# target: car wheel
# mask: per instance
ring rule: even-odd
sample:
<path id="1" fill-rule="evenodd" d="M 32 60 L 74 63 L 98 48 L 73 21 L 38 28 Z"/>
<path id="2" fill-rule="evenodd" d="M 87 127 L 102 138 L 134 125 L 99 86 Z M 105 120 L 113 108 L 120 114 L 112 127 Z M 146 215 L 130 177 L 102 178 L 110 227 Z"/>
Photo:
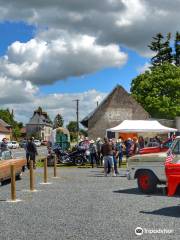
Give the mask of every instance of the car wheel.
<path id="1" fill-rule="evenodd" d="M 16 176 L 16 180 L 21 180 L 22 178 L 22 173 L 21 173 Z"/>
<path id="2" fill-rule="evenodd" d="M 139 190 L 144 193 L 151 194 L 149 193 L 154 193 L 156 191 L 157 187 L 157 179 L 154 175 L 154 174 L 149 171 L 143 171 L 139 173 L 137 177 L 137 181 Z"/>
<path id="3" fill-rule="evenodd" d="M 83 165 L 83 158 L 81 157 L 76 157 L 75 160 L 75 164 L 76 166 L 80 166 Z"/>

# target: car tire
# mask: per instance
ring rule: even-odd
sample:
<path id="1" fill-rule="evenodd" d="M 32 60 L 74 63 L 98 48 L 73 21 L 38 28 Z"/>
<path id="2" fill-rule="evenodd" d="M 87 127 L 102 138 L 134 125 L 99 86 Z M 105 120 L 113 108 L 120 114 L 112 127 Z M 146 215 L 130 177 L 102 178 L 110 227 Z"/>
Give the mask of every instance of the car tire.
<path id="1" fill-rule="evenodd" d="M 21 180 L 22 178 L 22 173 L 21 173 L 16 176 L 16 180 Z"/>
<path id="2" fill-rule="evenodd" d="M 83 165 L 83 161 L 84 162 L 82 157 L 76 157 L 74 162 L 76 166 L 80 166 Z"/>
<path id="3" fill-rule="evenodd" d="M 138 175 L 137 177 L 138 189 L 142 192 L 147 194 L 154 193 L 156 192 L 157 188 L 157 182 L 158 182 L 156 177 L 152 172 L 148 171 L 141 171 Z"/>

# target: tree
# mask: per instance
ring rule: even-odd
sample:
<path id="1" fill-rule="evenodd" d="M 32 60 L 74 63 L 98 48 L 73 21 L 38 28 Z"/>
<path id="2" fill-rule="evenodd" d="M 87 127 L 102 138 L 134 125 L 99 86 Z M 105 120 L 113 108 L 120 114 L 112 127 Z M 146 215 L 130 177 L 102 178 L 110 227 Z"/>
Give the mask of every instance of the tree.
<path id="1" fill-rule="evenodd" d="M 12 128 L 12 137 L 17 140 L 18 137 L 20 137 L 20 130 L 22 126 L 22 123 L 18 123 L 18 122 L 14 120 L 14 115 L 13 111 L 11 112 L 10 113 L 9 109 L 0 109 L 0 118 L 10 125 Z"/>
<path id="2" fill-rule="evenodd" d="M 151 63 L 153 66 L 157 66 L 161 65 L 166 62 L 171 63 L 172 63 L 173 60 L 172 49 L 170 46 L 170 43 L 171 35 L 172 34 L 168 33 L 165 41 L 163 35 L 161 33 L 157 33 L 155 37 L 153 37 L 153 41 L 151 43 L 148 47 L 157 54 L 151 58 Z"/>
<path id="3" fill-rule="evenodd" d="M 171 64 L 166 63 L 156 67 L 151 68 L 151 71 L 146 71 L 145 73 L 141 74 L 132 80 L 131 87 L 131 91 L 132 95 L 144 108 L 152 117 L 159 118 L 167 118 L 171 119 L 177 116 L 180 116 L 180 68 Z"/>
<path id="4" fill-rule="evenodd" d="M 62 127 L 64 123 L 63 117 L 59 114 L 57 114 L 54 120 L 53 128 L 55 128 Z"/>
<path id="5" fill-rule="evenodd" d="M 174 56 L 175 64 L 176 66 L 180 66 L 180 33 L 178 32 L 176 32 L 175 42 L 174 46 L 175 48 L 175 52 Z"/>
<path id="6" fill-rule="evenodd" d="M 77 132 L 77 122 L 75 121 L 70 121 L 68 125 L 66 126 L 70 133 L 71 132 Z"/>
<path id="7" fill-rule="evenodd" d="M 77 122 L 75 121 L 70 121 L 68 125 L 66 126 L 70 133 L 71 142 L 72 141 L 77 141 Z"/>

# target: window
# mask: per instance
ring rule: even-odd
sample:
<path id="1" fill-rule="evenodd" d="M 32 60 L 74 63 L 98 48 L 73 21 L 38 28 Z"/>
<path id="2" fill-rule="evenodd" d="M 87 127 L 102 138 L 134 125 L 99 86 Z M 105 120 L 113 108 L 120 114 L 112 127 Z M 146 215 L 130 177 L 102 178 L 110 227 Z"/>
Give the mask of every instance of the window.
<path id="1" fill-rule="evenodd" d="M 172 152 L 175 154 L 180 154 L 180 141 L 177 141 L 173 147 Z"/>

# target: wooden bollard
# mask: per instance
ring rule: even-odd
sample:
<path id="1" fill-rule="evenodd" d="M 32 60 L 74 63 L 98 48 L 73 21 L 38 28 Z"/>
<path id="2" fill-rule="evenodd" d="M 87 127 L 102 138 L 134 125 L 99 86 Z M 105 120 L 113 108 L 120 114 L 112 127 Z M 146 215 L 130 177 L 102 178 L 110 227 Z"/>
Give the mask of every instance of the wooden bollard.
<path id="1" fill-rule="evenodd" d="M 57 159 L 55 154 L 54 159 L 54 177 L 57 177 Z"/>
<path id="2" fill-rule="evenodd" d="M 11 165 L 10 167 L 11 173 L 11 199 L 12 201 L 16 201 L 16 186 L 15 179 L 16 181 L 15 170 L 15 165 Z"/>
<path id="3" fill-rule="evenodd" d="M 30 176 L 30 191 L 34 191 L 34 175 L 33 162 L 34 161 L 30 160 L 30 172 L 29 170 Z"/>
<path id="4" fill-rule="evenodd" d="M 45 158 L 44 161 L 44 183 L 47 183 L 47 158 Z"/>

